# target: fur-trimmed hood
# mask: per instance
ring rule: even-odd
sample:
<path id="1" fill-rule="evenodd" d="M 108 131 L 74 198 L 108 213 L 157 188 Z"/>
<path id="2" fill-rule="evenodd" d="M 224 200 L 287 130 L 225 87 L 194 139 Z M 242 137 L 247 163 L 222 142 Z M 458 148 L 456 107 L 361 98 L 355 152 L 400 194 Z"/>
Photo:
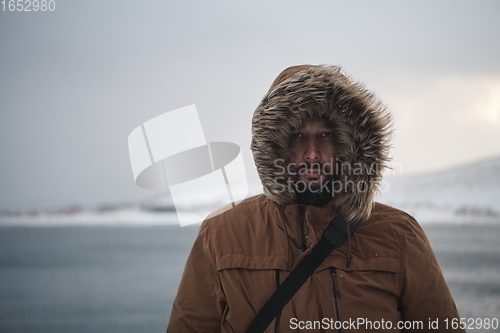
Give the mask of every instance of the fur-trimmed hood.
<path id="1" fill-rule="evenodd" d="M 258 173 L 264 188 L 264 192 L 268 198 L 280 204 L 288 204 L 294 202 L 295 195 L 293 188 L 285 187 L 285 180 L 291 176 L 283 173 L 283 168 L 277 161 L 289 162 L 290 156 L 288 146 L 291 133 L 307 119 L 317 117 L 331 121 L 335 138 L 337 157 L 336 165 L 338 182 L 333 197 L 333 208 L 348 219 L 367 219 L 370 215 L 373 205 L 373 198 L 377 191 L 381 181 L 383 170 L 389 160 L 388 155 L 391 131 L 390 116 L 380 101 L 362 85 L 354 82 L 344 74 L 339 66 L 322 66 L 302 65 L 288 68 L 278 76 L 254 113 L 252 123 L 252 142 L 251 147 Z"/>

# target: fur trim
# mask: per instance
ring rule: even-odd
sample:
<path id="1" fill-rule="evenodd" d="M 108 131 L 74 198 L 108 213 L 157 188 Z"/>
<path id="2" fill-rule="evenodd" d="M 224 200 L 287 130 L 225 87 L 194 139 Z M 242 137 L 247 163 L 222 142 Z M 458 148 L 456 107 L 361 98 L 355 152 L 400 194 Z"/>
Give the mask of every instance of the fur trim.
<path id="1" fill-rule="evenodd" d="M 284 174 L 281 165 L 286 166 L 290 159 L 288 152 L 290 134 L 307 119 L 315 117 L 324 118 L 332 123 L 337 151 L 337 179 L 343 187 L 338 193 L 334 193 L 333 208 L 348 219 L 367 219 L 370 215 L 373 205 L 373 199 L 381 182 L 383 170 L 389 160 L 388 153 L 392 131 L 390 115 L 380 101 L 362 85 L 354 82 L 344 74 L 339 66 L 306 66 L 289 67 L 275 81 L 255 111 L 252 122 L 252 141 L 251 148 L 256 166 L 267 197 L 280 204 L 288 204 L 294 201 L 295 194 L 280 177 L 287 179 L 290 175 Z M 275 163 L 280 159 L 286 160 L 284 164 Z"/>

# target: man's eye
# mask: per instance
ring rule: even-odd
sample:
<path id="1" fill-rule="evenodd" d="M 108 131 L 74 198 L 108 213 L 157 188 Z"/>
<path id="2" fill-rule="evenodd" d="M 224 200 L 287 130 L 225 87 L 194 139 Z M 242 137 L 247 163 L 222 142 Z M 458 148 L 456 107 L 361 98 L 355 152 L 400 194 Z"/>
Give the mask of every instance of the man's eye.
<path id="1" fill-rule="evenodd" d="M 302 136 L 301 133 L 292 133 L 291 136 L 292 139 L 296 139 L 301 137 Z"/>
<path id="2" fill-rule="evenodd" d="M 329 137 L 327 138 L 333 137 L 333 133 L 329 132 L 325 132 L 321 135 L 324 137 Z"/>

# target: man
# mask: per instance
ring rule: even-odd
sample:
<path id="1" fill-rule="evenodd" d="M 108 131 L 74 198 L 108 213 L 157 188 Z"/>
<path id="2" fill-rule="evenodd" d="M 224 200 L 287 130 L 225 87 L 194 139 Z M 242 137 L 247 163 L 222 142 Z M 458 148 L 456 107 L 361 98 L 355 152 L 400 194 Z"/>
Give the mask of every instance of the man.
<path id="1" fill-rule="evenodd" d="M 295 294 L 269 326 L 266 332 L 310 331 L 315 332 L 336 331 L 343 332 L 366 331 L 388 332 L 433 331 L 451 331 L 451 320 L 459 317 L 455 305 L 424 232 L 413 218 L 405 213 L 385 205 L 372 203 L 381 179 L 383 169 L 388 160 L 390 117 L 373 95 L 344 75 L 338 67 L 303 65 L 288 68 L 278 76 L 254 113 L 252 124 L 252 149 L 257 169 L 264 188 L 264 193 L 244 200 L 233 208 L 226 207 L 208 217 L 202 225 L 188 260 L 173 308 L 167 332 L 245 332 L 261 308 L 300 261 L 308 256 L 328 225 L 336 216 L 341 215 L 348 221 L 360 221 L 357 227 L 346 243 L 332 251 Z"/>

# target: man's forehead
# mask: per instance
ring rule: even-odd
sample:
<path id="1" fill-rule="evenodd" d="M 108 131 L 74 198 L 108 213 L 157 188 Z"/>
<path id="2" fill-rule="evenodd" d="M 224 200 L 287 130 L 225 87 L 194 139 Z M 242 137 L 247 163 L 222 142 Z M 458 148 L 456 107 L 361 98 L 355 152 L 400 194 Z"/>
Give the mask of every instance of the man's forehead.
<path id="1" fill-rule="evenodd" d="M 313 118 L 309 118 L 302 121 L 300 126 L 299 128 L 295 128 L 295 130 L 299 130 L 307 127 L 308 128 L 314 127 L 317 128 L 328 129 L 332 129 L 333 127 L 332 123 L 328 120 L 324 118 L 321 118 L 315 117 Z"/>

